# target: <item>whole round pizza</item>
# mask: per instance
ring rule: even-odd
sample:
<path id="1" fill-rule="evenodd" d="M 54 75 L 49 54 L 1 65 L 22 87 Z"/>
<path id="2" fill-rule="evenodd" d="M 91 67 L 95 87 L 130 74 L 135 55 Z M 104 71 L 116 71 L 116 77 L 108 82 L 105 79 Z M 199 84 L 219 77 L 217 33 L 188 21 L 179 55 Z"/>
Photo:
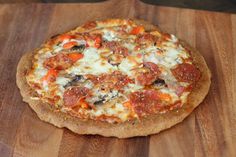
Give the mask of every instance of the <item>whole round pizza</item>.
<path id="1" fill-rule="evenodd" d="M 202 56 L 188 45 L 171 34 L 163 32 L 157 27 L 144 21 L 127 19 L 107 19 L 105 20 L 88 22 L 66 33 L 54 36 L 35 51 L 24 55 L 19 62 L 17 72 L 17 84 L 23 97 L 23 100 L 28 103 L 41 119 L 60 127 L 65 127 L 76 133 L 83 134 L 97 134 L 105 136 L 112 136 L 123 138 L 137 136 L 144 136 L 157 133 L 174 125 L 180 122 L 192 112 L 194 108 L 200 104 L 208 92 L 210 84 L 210 72 Z"/>

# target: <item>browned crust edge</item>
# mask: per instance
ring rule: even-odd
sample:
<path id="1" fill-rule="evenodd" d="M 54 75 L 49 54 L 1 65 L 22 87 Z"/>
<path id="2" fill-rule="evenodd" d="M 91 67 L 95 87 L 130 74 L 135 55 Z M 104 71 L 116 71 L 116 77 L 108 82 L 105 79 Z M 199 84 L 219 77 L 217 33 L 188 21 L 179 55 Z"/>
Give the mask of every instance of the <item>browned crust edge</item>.
<path id="1" fill-rule="evenodd" d="M 44 103 L 39 100 L 34 100 L 30 98 L 34 95 L 34 92 L 27 83 L 25 77 L 26 72 L 31 68 L 33 52 L 24 54 L 20 60 L 17 67 L 16 81 L 23 99 L 23 101 L 28 103 L 33 110 L 37 113 L 38 117 L 42 120 L 50 123 L 60 128 L 65 127 L 74 132 L 80 134 L 96 134 L 109 137 L 112 136 L 120 138 L 125 138 L 137 136 L 146 136 L 151 134 L 155 134 L 161 131 L 171 127 L 180 122 L 190 114 L 193 110 L 196 107 L 200 104 L 208 93 L 211 81 L 211 74 L 204 59 L 199 52 L 194 49 L 183 41 L 181 41 L 184 47 L 188 49 L 192 52 L 192 56 L 195 64 L 200 70 L 202 74 L 200 81 L 197 83 L 192 92 L 189 96 L 186 104 L 182 108 L 178 110 L 174 110 L 164 114 L 151 115 L 141 119 L 140 121 L 130 121 L 122 123 L 116 124 L 112 124 L 104 122 L 92 120 L 83 120 L 62 112 L 56 111 L 55 107 L 48 104 Z M 138 23 L 144 25 L 144 27 L 150 30 L 161 30 L 157 27 L 152 25 L 145 21 L 141 20 L 134 20 Z"/>

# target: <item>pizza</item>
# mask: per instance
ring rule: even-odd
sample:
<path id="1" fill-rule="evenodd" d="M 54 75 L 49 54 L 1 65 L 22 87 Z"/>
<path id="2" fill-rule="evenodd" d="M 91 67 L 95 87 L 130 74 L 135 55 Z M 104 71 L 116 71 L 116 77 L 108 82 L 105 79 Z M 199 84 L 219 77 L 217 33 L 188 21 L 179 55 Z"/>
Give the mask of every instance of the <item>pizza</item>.
<path id="1" fill-rule="evenodd" d="M 18 65 L 17 74 L 17 84 L 25 102 L 29 103 L 30 107 L 36 112 L 39 118 L 60 127 L 65 127 L 76 133 L 83 134 L 97 134 L 105 136 L 112 136 L 123 138 L 137 136 L 144 136 L 157 133 L 174 125 L 180 122 L 192 112 L 194 108 L 200 104 L 208 92 L 210 84 L 210 79 L 211 75 L 206 63 L 201 55 L 187 44 L 173 35 L 162 31 L 157 27 L 147 22 L 141 20 L 125 19 L 107 19 L 98 21 L 90 21 L 68 32 L 61 34 L 52 37 L 33 52 L 27 53 L 22 57 Z"/>

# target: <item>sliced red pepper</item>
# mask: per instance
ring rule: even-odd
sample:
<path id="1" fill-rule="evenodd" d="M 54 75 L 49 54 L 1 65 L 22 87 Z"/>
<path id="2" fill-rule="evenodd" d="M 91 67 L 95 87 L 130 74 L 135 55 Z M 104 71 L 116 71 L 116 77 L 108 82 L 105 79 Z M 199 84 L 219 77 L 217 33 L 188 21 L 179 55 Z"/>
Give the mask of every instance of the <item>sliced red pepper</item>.
<path id="1" fill-rule="evenodd" d="M 143 26 L 136 26 L 138 27 L 134 27 L 131 31 L 130 34 L 136 35 L 144 32 L 145 30 Z"/>
<path id="2" fill-rule="evenodd" d="M 58 36 L 57 41 L 60 41 L 61 42 L 67 39 L 71 39 L 75 37 L 74 36 L 66 34 L 65 34 Z"/>
<path id="3" fill-rule="evenodd" d="M 79 101 L 79 106 L 80 104 L 81 108 L 88 109 L 90 107 L 88 103 L 88 102 L 85 101 L 85 98 L 81 98 Z"/>
<path id="4" fill-rule="evenodd" d="M 129 101 L 127 101 L 123 103 L 124 106 L 128 108 L 132 107 L 131 106 L 131 102 Z"/>
<path id="5" fill-rule="evenodd" d="M 78 43 L 74 41 L 70 41 L 72 42 L 65 43 L 63 46 L 64 49 L 69 49 L 76 45 Z"/>
<path id="6" fill-rule="evenodd" d="M 57 70 L 53 69 L 49 69 L 51 70 L 48 70 L 47 74 L 42 78 L 43 81 L 52 82 L 54 82 L 55 81 L 58 74 Z"/>
<path id="7" fill-rule="evenodd" d="M 70 53 L 69 55 L 68 53 L 68 58 L 74 62 L 75 62 L 80 59 L 83 58 L 84 55 L 80 53 Z"/>
<path id="8" fill-rule="evenodd" d="M 97 36 L 95 39 L 94 47 L 97 48 L 99 48 L 101 44 L 102 40 L 100 36 Z"/>

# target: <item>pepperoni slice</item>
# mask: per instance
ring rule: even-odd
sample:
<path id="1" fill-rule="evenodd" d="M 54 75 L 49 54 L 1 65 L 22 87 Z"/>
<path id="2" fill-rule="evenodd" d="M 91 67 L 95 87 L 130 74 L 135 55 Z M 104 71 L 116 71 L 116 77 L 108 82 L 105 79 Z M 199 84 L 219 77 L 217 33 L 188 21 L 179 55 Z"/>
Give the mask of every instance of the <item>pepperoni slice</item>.
<path id="1" fill-rule="evenodd" d="M 159 75 L 161 73 L 157 65 L 158 64 L 156 64 L 152 62 L 146 62 L 145 61 L 144 66 L 148 68 L 154 73 L 157 75 Z"/>
<path id="2" fill-rule="evenodd" d="M 111 74 L 103 74 L 99 76 L 89 75 L 87 76 L 95 85 L 100 84 L 98 85 L 102 87 L 106 90 L 115 89 L 120 90 L 129 83 L 133 83 L 135 82 L 126 75 L 123 75 L 121 72 L 117 71 L 116 71 Z"/>
<path id="3" fill-rule="evenodd" d="M 139 84 L 144 85 L 151 85 L 159 76 L 161 72 L 160 71 L 157 65 L 151 62 L 146 62 L 144 64 L 144 68 L 140 70 L 142 70 L 137 76 L 137 80 Z"/>
<path id="4" fill-rule="evenodd" d="M 87 46 L 94 46 L 95 48 L 99 48 L 101 46 L 102 38 L 101 34 L 97 34 L 97 33 L 94 34 L 84 33 L 83 36 L 87 43 Z"/>
<path id="5" fill-rule="evenodd" d="M 174 75 L 177 80 L 181 82 L 185 82 L 192 83 L 198 81 L 200 79 L 200 75 L 201 75 L 199 70 L 193 65 L 188 63 L 183 63 L 181 64 L 180 64 L 175 68 L 171 70 L 173 75 Z"/>
<path id="6" fill-rule="evenodd" d="M 166 40 L 170 40 L 171 39 L 171 35 L 167 33 L 163 33 L 162 35 L 162 39 Z"/>
<path id="7" fill-rule="evenodd" d="M 43 64 L 44 67 L 48 69 L 52 69 L 61 70 L 67 69 L 69 67 L 73 64 L 73 62 L 70 58 L 69 59 L 67 55 L 61 53 L 57 55 L 46 59 Z"/>
<path id="8" fill-rule="evenodd" d="M 123 55 L 121 56 L 125 57 L 129 55 L 128 50 L 127 48 L 122 46 L 119 42 L 115 41 L 111 41 L 109 42 L 102 43 L 104 44 L 102 46 L 105 48 L 107 48 L 111 50 L 111 52 L 112 50 L 114 54 Z"/>
<path id="9" fill-rule="evenodd" d="M 133 107 L 136 113 L 140 116 L 142 116 L 148 114 L 155 113 L 161 109 L 162 107 L 161 102 L 157 94 L 157 91 L 153 90 L 148 90 L 144 91 L 140 91 L 131 93 L 129 97 L 130 99 L 131 104 Z"/>
<path id="10" fill-rule="evenodd" d="M 82 27 L 86 29 L 91 29 L 96 27 L 97 25 L 98 24 L 94 21 L 90 21 L 86 23 L 82 26 Z"/>
<path id="11" fill-rule="evenodd" d="M 140 36 L 139 34 L 135 41 L 136 43 L 141 44 L 145 44 L 149 45 L 153 43 L 154 45 L 155 41 L 156 43 L 157 37 L 151 34 L 141 34 Z"/>
<path id="12" fill-rule="evenodd" d="M 165 93 L 161 93 L 155 90 L 151 89 L 150 90 L 140 91 L 131 93 L 129 96 L 131 105 L 136 113 L 139 115 L 137 116 L 142 116 L 159 112 L 164 112 L 170 110 L 177 109 L 175 108 L 181 107 L 182 104 L 181 101 L 174 102 L 173 104 L 170 104 L 171 100 L 171 96 L 169 94 Z"/>
<path id="13" fill-rule="evenodd" d="M 73 107 L 77 105 L 79 105 L 80 100 L 85 97 L 89 95 L 89 89 L 85 87 L 74 87 L 67 89 L 64 93 L 63 95 L 64 105 L 69 107 Z"/>
<path id="14" fill-rule="evenodd" d="M 150 72 L 144 72 L 146 73 L 142 73 L 137 76 L 137 80 L 140 85 L 151 85 L 156 79 L 156 78 L 155 74 L 154 74 Z"/>

